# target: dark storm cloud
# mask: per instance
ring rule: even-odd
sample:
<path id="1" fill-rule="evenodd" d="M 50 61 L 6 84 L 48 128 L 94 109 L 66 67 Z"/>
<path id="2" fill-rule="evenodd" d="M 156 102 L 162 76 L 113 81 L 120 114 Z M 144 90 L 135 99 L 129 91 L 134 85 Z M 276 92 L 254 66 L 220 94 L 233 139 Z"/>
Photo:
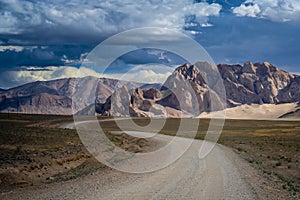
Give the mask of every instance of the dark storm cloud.
<path id="1" fill-rule="evenodd" d="M 7 44 L 54 44 L 86 44 L 97 43 L 110 35 L 127 29 L 139 27 L 160 27 L 182 29 L 185 24 L 185 16 L 194 15 L 199 22 L 207 22 L 209 16 L 214 16 L 218 15 L 221 9 L 221 5 L 213 3 L 209 4 L 205 2 L 201 2 L 196 4 L 189 0 L 184 0 L 180 1 L 172 0 L 163 1 L 159 0 L 141 0 L 137 2 L 130 0 L 98 1 L 63 0 L 53 1 L 40 1 L 34 2 L 30 0 L 2 0 L 0 8 L 0 38 Z"/>
<path id="2" fill-rule="evenodd" d="M 183 63 L 187 63 L 188 61 L 173 53 L 161 50 L 153 49 L 138 49 L 140 50 L 133 51 L 121 56 L 112 63 L 106 71 L 108 73 L 125 73 L 136 65 L 144 65 L 155 64 L 159 64 L 171 67 L 172 68 L 177 65 L 182 65 Z"/>
<path id="3" fill-rule="evenodd" d="M 170 52 L 163 51 L 152 49 L 140 49 L 140 50 L 129 53 L 126 54 L 120 57 L 119 59 L 124 61 L 125 63 L 130 64 L 138 64 L 157 63 L 173 65 L 180 64 L 185 61 L 174 54 Z"/>
<path id="4" fill-rule="evenodd" d="M 9 0 L 1 0 L 0 5 L 0 47 L 11 45 L 24 46 L 22 50 L 9 49 L 0 51 L 0 71 L 10 70 L 23 65 L 27 66 L 72 65 L 79 66 L 83 54 L 88 53 L 100 42 L 112 35 L 124 30 L 139 27 L 164 27 L 183 31 L 193 37 L 203 45 L 217 63 L 242 63 L 249 60 L 256 62 L 268 61 L 293 72 L 299 71 L 298 66 L 300 59 L 298 55 L 300 51 L 300 37 L 299 14 L 300 4 L 298 0 L 244 0 L 164 0 L 145 0 L 135 1 L 129 0 L 99 1 L 59 0 L 55 1 Z M 112 71 L 122 70 L 139 64 L 158 63 L 169 65 L 182 64 L 183 61 L 166 52 L 161 55 L 142 50 L 131 54 L 123 55 L 112 64 Z"/>
<path id="5" fill-rule="evenodd" d="M 198 36 L 198 41 L 205 47 L 213 57 L 217 63 L 223 62 L 228 63 L 241 63 L 249 60 L 254 61 L 268 61 L 280 66 L 281 67 L 293 67 L 292 71 L 296 71 L 299 63 L 300 63 L 300 59 L 298 55 L 300 51 L 300 39 L 298 36 L 300 33 L 300 26 L 296 25 L 292 22 L 288 23 L 280 23 L 261 19 L 249 18 L 237 18 L 231 15 L 228 15 L 223 18 L 212 18 L 211 21 L 216 26 L 205 29 L 203 34 Z M 225 17 L 228 21 L 224 21 Z"/>
<path id="6" fill-rule="evenodd" d="M 62 45 L 60 46 L 15 46 L 21 50 L 9 49 L 7 45 L 0 53 L 0 71 L 10 70 L 13 69 L 17 69 L 22 66 L 38 66 L 42 67 L 51 66 L 59 66 L 67 64 L 78 64 L 75 62 L 80 62 L 81 55 L 85 53 L 90 51 L 94 46 L 84 45 L 79 46 L 77 45 Z"/>
<path id="7" fill-rule="evenodd" d="M 58 56 L 54 54 L 54 52 L 37 47 L 32 47 L 34 48 L 26 48 L 20 52 L 12 50 L 6 50 L 0 53 L 0 59 L 2 62 L 0 63 L 0 67 L 2 70 L 9 69 L 13 67 L 22 66 L 34 66 L 55 65 L 61 65 L 62 63 L 61 58 Z"/>

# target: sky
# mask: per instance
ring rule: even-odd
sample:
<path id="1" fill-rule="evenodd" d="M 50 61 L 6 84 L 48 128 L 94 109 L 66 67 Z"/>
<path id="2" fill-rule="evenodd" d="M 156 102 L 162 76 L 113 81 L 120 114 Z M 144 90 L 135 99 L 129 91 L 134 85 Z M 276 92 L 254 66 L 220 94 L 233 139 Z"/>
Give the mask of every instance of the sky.
<path id="1" fill-rule="evenodd" d="M 44 80 L 87 75 L 104 76 L 95 69 L 84 65 L 80 68 L 83 74 L 78 73 L 80 65 L 85 62 L 90 52 L 99 44 L 111 36 L 133 28 L 154 27 L 159 27 L 181 32 L 196 40 L 209 54 L 216 64 L 222 63 L 231 64 L 241 64 L 247 61 L 258 62 L 267 61 L 287 71 L 299 74 L 300 52 L 300 0 L 294 0 L 156 0 L 109 0 L 105 1 L 73 0 L 42 0 L 37 2 L 32 0 L 0 0 L 0 88 L 11 88 L 29 82 L 39 80 Z M 115 78 L 122 76 L 126 79 L 147 82 L 163 82 L 177 66 L 183 64 L 186 60 L 171 52 L 155 49 L 141 49 L 121 56 L 112 63 L 105 76 Z M 168 42 L 179 43 L 177 35 L 167 35 Z M 163 35 L 155 35 L 159 38 L 164 38 Z M 158 41 L 148 40 L 149 43 Z"/>

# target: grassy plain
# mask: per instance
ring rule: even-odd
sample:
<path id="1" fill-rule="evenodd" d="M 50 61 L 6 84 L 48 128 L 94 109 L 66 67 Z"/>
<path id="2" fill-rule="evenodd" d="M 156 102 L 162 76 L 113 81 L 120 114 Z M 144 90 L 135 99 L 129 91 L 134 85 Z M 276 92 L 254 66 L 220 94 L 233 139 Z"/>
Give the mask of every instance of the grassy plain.
<path id="1" fill-rule="evenodd" d="M 69 116 L 24 115 L 18 114 L 0 114 L 0 191 L 6 190 L 18 187 L 23 187 L 56 181 L 72 179 L 99 169 L 103 169 L 106 167 L 95 161 L 83 146 L 75 130 L 57 128 L 62 124 L 72 122 L 73 118 Z M 253 120 L 226 120 L 223 130 L 218 142 L 219 143 L 232 148 L 252 165 L 261 171 L 262 174 L 278 185 L 281 189 L 289 191 L 292 195 L 298 195 L 300 187 L 300 121 L 281 121 L 275 120 L 271 121 Z M 182 132 L 181 136 L 188 137 L 194 137 L 191 135 L 192 127 L 198 126 L 196 139 L 203 139 L 210 123 L 210 119 L 201 119 L 199 125 L 197 119 L 168 119 L 163 128 L 159 131 L 161 134 L 176 135 L 181 120 L 185 120 L 185 131 Z M 107 133 L 120 130 L 114 121 L 100 122 L 101 126 Z M 149 125 L 150 119 L 144 118 L 135 118 L 135 123 L 141 126 Z M 128 130 L 132 130 L 130 126 L 126 127 L 126 120 L 118 121 Z M 110 138 L 120 145 L 123 138 Z M 153 130 L 146 130 L 149 132 L 157 132 L 153 126 Z"/>

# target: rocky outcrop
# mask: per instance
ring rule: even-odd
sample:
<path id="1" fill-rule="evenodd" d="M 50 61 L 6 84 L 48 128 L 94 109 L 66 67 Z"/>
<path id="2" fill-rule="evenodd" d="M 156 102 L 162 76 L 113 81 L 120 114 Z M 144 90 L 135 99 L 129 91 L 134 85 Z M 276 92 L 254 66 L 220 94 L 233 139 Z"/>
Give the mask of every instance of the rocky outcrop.
<path id="1" fill-rule="evenodd" d="M 161 93 L 158 89 L 152 88 L 151 88 L 147 90 L 143 90 L 143 97 L 147 99 L 151 99 L 153 100 L 160 99 L 162 98 L 162 94 Z"/>
<path id="2" fill-rule="evenodd" d="M 239 65 L 218 65 L 218 68 L 223 79 L 227 95 L 227 99 L 240 104 L 249 104 L 253 103 L 258 104 L 274 104 L 290 102 L 296 102 L 300 101 L 299 94 L 299 76 L 293 75 L 278 68 L 267 62 L 259 63 L 254 64 L 250 62 L 246 62 L 243 66 Z"/>
<path id="3" fill-rule="evenodd" d="M 129 110 L 122 110 L 117 109 L 118 111 L 114 113 L 114 109 L 112 105 L 109 109 L 111 110 L 102 110 L 97 112 L 102 115 L 104 113 L 119 116 L 167 116 L 172 114 L 172 116 L 180 116 L 183 112 L 188 116 L 196 116 L 205 111 L 214 111 L 224 109 L 224 106 L 220 100 L 219 96 L 214 88 L 218 86 L 218 71 L 217 66 L 213 67 L 208 63 L 200 62 L 193 65 L 186 64 L 177 68 L 161 87 L 160 91 L 156 89 L 142 90 L 138 88 L 130 91 L 130 97 L 124 94 L 123 97 L 127 99 L 127 101 L 120 99 L 119 95 L 123 95 L 118 91 L 116 91 L 107 102 L 99 107 L 102 108 L 107 104 L 114 105 L 112 99 L 124 106 L 129 105 Z M 169 114 L 167 110 L 171 111 Z"/>
<path id="4" fill-rule="evenodd" d="M 126 86 L 123 86 L 115 91 L 106 101 L 104 104 L 96 104 L 96 113 L 97 113 L 103 116 L 124 116 L 141 117 L 166 116 L 165 108 L 156 104 L 156 100 L 161 96 L 161 93 L 156 89 L 143 90 L 139 88 L 134 89 L 130 89 Z"/>
<path id="5" fill-rule="evenodd" d="M 194 65 L 186 64 L 177 68 L 173 73 L 166 81 L 163 85 L 163 91 L 168 94 L 158 102 L 160 104 L 164 106 L 168 106 L 172 108 L 184 111 L 193 115 L 198 115 L 204 111 L 208 112 L 217 110 L 224 109 L 224 106 L 221 101 L 219 97 L 215 98 L 218 90 L 214 88 L 220 88 L 218 85 L 218 78 L 219 76 L 217 68 L 213 66 L 206 62 L 199 62 Z M 225 97 L 225 91 L 223 96 Z"/>
<path id="6" fill-rule="evenodd" d="M 300 102 L 300 76 L 294 76 L 289 83 L 288 86 L 280 90 L 278 96 L 277 95 L 278 100 L 282 103 L 296 102 Z"/>
<path id="7" fill-rule="evenodd" d="M 186 112 L 195 115 L 202 112 L 210 112 L 224 109 L 223 101 L 227 103 L 227 107 L 232 107 L 243 104 L 274 104 L 300 102 L 300 76 L 294 75 L 282 70 L 267 62 L 259 63 L 246 62 L 244 65 L 227 65 L 223 64 L 219 65 L 215 68 L 208 63 L 204 62 L 199 62 L 194 65 L 186 64 L 177 68 L 163 85 L 161 90 L 162 98 L 156 102 L 157 104 Z M 224 91 L 221 91 L 222 86 L 224 87 Z"/>

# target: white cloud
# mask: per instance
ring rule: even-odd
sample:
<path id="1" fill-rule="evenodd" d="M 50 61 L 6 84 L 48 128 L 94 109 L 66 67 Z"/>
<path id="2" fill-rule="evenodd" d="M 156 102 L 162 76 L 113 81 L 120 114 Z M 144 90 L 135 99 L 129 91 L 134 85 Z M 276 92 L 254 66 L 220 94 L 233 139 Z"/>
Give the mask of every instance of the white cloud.
<path id="1" fill-rule="evenodd" d="M 222 6 L 215 3 L 210 4 L 206 2 L 195 3 L 191 0 L 141 0 L 137 1 L 127 0 L 89 1 L 84 2 L 77 0 L 70 1 L 68 0 L 52 1 L 48 2 L 40 1 L 36 2 L 20 0 L 4 0 L 3 3 L 7 5 L 0 9 L 0 21 L 1 27 L 0 32 L 4 33 L 21 33 L 27 30 L 31 27 L 47 26 L 53 27 L 62 26 L 68 29 L 73 29 L 79 31 L 86 31 L 100 33 L 107 33 L 116 32 L 130 28 L 143 27 L 161 27 L 177 29 L 183 29 L 185 25 L 185 17 L 193 14 L 199 23 L 206 23 L 209 16 L 218 16 Z"/>
<path id="2" fill-rule="evenodd" d="M 199 25 L 202 27 L 212 27 L 214 25 L 210 23 L 203 23 Z"/>
<path id="3" fill-rule="evenodd" d="M 197 24 L 192 22 L 187 24 L 184 26 L 187 28 L 193 27 L 197 27 L 199 25 Z"/>
<path id="4" fill-rule="evenodd" d="M 202 34 L 202 32 L 192 30 L 188 32 L 191 34 L 192 35 Z"/>
<path id="5" fill-rule="evenodd" d="M 25 48 L 22 46 L 14 46 L 11 45 L 7 46 L 0 46 L 0 52 L 3 52 L 9 50 L 7 51 L 12 51 L 19 52 L 23 50 Z"/>
<path id="6" fill-rule="evenodd" d="M 86 57 L 88 56 L 89 52 L 85 52 L 87 53 L 81 53 L 79 59 L 70 59 L 66 56 L 68 55 L 63 55 L 61 59 L 61 61 L 65 63 L 67 65 L 73 64 L 75 63 L 79 63 L 88 62 L 87 58 Z"/>
<path id="7" fill-rule="evenodd" d="M 98 73 L 92 69 L 84 67 L 78 68 L 70 66 L 51 66 L 44 68 L 37 67 L 33 67 L 21 68 L 24 70 L 16 71 L 7 71 L 0 73 L 0 88 L 8 88 L 13 87 L 27 83 L 37 81 L 45 81 L 64 78 L 77 77 L 83 77 L 87 76 L 102 77 L 111 78 L 124 80 L 135 81 L 145 83 L 161 83 L 165 81 L 174 69 L 173 68 L 161 65 L 137 65 L 131 69 L 128 73 L 118 74 L 119 73 L 109 74 L 102 74 Z"/>
<path id="8" fill-rule="evenodd" d="M 298 0 L 247 0 L 247 1 L 243 3 L 238 7 L 236 7 L 232 9 L 233 13 L 237 15 L 238 16 L 244 16 L 260 18 L 268 19 L 274 21 L 280 22 L 293 21 L 299 21 L 300 19 L 300 1 Z"/>
<path id="9" fill-rule="evenodd" d="M 261 12 L 260 8 L 257 4 L 251 5 L 246 6 L 246 5 L 243 4 L 239 7 L 237 7 L 233 9 L 233 13 L 237 15 L 238 16 L 242 16 L 255 17 Z"/>
<path id="10" fill-rule="evenodd" d="M 37 46 L 21 46 L 9 45 L 1 46 L 0 44 L 0 52 L 11 51 L 20 52 L 26 49 L 27 50 L 33 51 L 31 50 L 38 48 Z"/>
<path id="11" fill-rule="evenodd" d="M 119 74 L 111 74 L 104 77 L 110 78 L 132 81 L 144 83 L 162 83 L 173 73 L 169 72 L 161 73 L 157 73 L 150 69 L 146 70 L 145 68 L 145 70 L 141 70 L 135 73 Z"/>
<path id="12" fill-rule="evenodd" d="M 68 66 L 50 66 L 46 68 L 33 67 L 21 68 L 24 70 L 16 71 L 7 71 L 0 73 L 0 84 L 1 88 L 8 88 L 20 85 L 31 82 L 38 81 L 46 81 L 56 79 L 74 77 L 95 76 L 99 76 L 99 74 L 92 70 L 87 68 L 81 68 L 80 70 L 74 67 Z"/>
<path id="13" fill-rule="evenodd" d="M 137 65 L 130 70 L 126 73 L 120 74 L 117 73 L 113 74 L 109 74 L 105 75 L 105 77 L 118 79 L 125 80 L 140 82 L 145 83 L 161 83 L 165 82 L 167 78 L 171 75 L 174 70 L 174 67 L 164 66 L 166 65 L 154 64 L 144 64 L 142 65 Z"/>

